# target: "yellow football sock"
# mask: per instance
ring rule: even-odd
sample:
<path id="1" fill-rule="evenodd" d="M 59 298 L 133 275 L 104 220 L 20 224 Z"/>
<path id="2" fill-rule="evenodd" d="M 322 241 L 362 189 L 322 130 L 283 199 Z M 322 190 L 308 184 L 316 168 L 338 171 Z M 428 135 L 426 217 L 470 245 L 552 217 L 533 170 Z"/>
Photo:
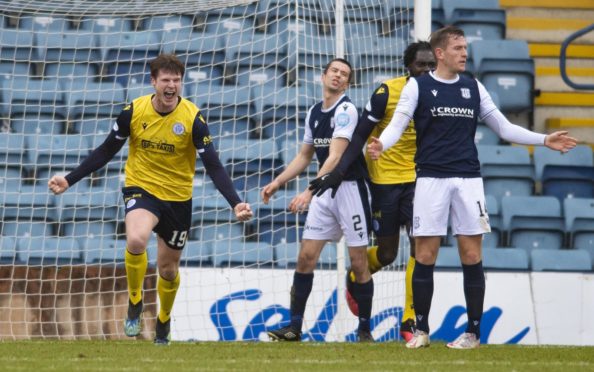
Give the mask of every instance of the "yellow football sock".
<path id="1" fill-rule="evenodd" d="M 406 284 L 405 300 L 404 313 L 402 319 L 403 321 L 409 319 L 415 319 L 415 314 L 413 301 L 412 280 L 413 273 L 415 265 L 415 261 L 414 257 L 410 256 L 407 265 L 405 280 Z"/>
<path id="2" fill-rule="evenodd" d="M 125 264 L 129 297 L 130 301 L 134 304 L 136 304 L 142 300 L 142 289 L 145 275 L 147 270 L 148 260 L 146 251 L 141 254 L 131 254 L 126 247 L 125 256 Z"/>
<path id="3" fill-rule="evenodd" d="M 367 253 L 368 265 L 370 273 L 373 274 L 377 272 L 382 269 L 384 265 L 380 262 L 377 256 L 377 254 L 378 246 L 373 246 L 368 249 Z"/>
<path id="4" fill-rule="evenodd" d="M 158 294 L 160 302 L 159 319 L 163 324 L 170 319 L 170 314 L 173 307 L 174 302 L 176 295 L 178 289 L 180 284 L 180 276 L 178 272 L 174 280 L 170 281 L 163 278 L 159 275 L 157 285 Z"/>
<path id="5" fill-rule="evenodd" d="M 367 251 L 368 267 L 371 274 L 373 274 L 383 268 L 383 266 L 379 261 L 377 257 L 377 253 L 378 247 L 376 246 L 371 246 Z M 355 276 L 353 272 L 351 270 L 350 275 L 350 280 L 355 283 Z"/>

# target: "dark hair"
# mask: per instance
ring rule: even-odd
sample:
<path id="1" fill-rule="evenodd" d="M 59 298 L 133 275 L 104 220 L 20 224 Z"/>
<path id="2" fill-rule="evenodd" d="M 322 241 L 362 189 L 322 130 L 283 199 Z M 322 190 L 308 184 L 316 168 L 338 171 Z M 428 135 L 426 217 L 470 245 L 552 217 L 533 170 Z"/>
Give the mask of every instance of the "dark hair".
<path id="1" fill-rule="evenodd" d="M 437 30 L 431 34 L 430 41 L 431 46 L 433 50 L 440 48 L 444 49 L 447 45 L 448 40 L 451 36 L 458 37 L 464 37 L 465 35 L 463 30 L 456 26 L 450 25 Z"/>
<path id="2" fill-rule="evenodd" d="M 349 76 L 348 83 L 350 83 L 352 79 L 353 74 L 353 70 L 352 66 L 346 59 L 342 58 L 334 58 L 326 64 L 323 70 L 323 73 L 326 74 L 330 66 L 333 62 L 339 62 L 345 64 L 349 67 L 350 71 Z"/>
<path id="3" fill-rule="evenodd" d="M 416 57 L 417 52 L 425 50 L 432 51 L 432 48 L 430 43 L 426 41 L 417 41 L 419 42 L 414 42 L 408 45 L 408 46 L 404 52 L 404 56 L 403 59 L 405 67 L 409 67 L 414 61 Z"/>
<path id="4" fill-rule="evenodd" d="M 171 54 L 161 54 L 154 59 L 150 63 L 150 69 L 151 77 L 156 79 L 159 71 L 165 71 L 173 73 L 179 73 L 183 78 L 185 71 L 185 66 L 175 55 Z"/>

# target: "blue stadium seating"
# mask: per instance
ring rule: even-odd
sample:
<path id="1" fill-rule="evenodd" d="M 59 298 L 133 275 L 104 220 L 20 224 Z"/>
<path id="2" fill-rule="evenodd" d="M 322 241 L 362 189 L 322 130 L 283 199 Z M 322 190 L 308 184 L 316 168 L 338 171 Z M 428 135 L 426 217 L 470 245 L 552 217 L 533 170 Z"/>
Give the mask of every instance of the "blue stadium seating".
<path id="1" fill-rule="evenodd" d="M 78 27 L 79 30 L 92 32 L 102 38 L 107 37 L 111 34 L 122 32 L 129 32 L 135 29 L 133 20 L 119 17 L 83 17 L 80 21 Z"/>
<path id="2" fill-rule="evenodd" d="M 513 247 L 525 249 L 529 251 L 533 249 L 548 249 L 555 250 L 559 249 L 564 245 L 565 229 L 565 223 L 561 213 L 561 206 L 557 198 L 546 196 L 508 196 L 501 199 L 501 208 L 504 228 L 508 234 L 508 245 Z"/>
<path id="3" fill-rule="evenodd" d="M 209 91 L 201 91 L 193 100 L 199 108 L 206 112 L 206 118 L 207 122 L 224 122 L 228 120 L 246 119 L 250 120 L 254 111 L 250 98 L 249 87 L 233 87 L 225 86 L 219 87 L 211 86 Z"/>
<path id="4" fill-rule="evenodd" d="M 196 66 L 209 67 L 221 65 L 224 63 L 226 57 L 225 44 L 225 37 L 214 32 L 202 31 L 195 31 L 193 32 L 189 29 L 183 29 L 176 32 L 168 32 L 162 33 L 160 41 L 162 48 L 162 52 L 176 54 L 187 67 L 189 69 Z"/>
<path id="5" fill-rule="evenodd" d="M 40 182 L 45 184 L 47 179 L 56 172 L 62 172 L 69 171 L 78 166 L 81 162 L 89 153 L 90 145 L 87 140 L 89 138 L 82 136 L 63 135 L 43 136 L 29 135 L 26 139 L 27 146 L 32 164 L 35 164 L 36 177 Z"/>
<path id="6" fill-rule="evenodd" d="M 284 242 L 274 245 L 275 261 L 278 268 L 295 268 L 297 263 L 300 246 L 300 242 Z M 337 262 L 337 247 L 336 243 L 328 242 L 323 248 L 317 263 L 317 269 L 335 269 Z M 350 260 L 348 256 L 348 252 L 345 252 L 345 258 L 348 268 Z"/>
<path id="7" fill-rule="evenodd" d="M 122 239 L 117 239 L 112 236 L 97 236 L 91 237 L 83 236 L 77 239 L 81 248 L 83 256 L 83 261 L 88 264 L 124 264 L 125 256 L 125 251 L 126 241 Z"/>
<path id="8" fill-rule="evenodd" d="M 500 137 L 490 128 L 487 125 L 479 123 L 477 126 L 474 140 L 476 145 L 482 146 L 483 145 L 500 145 Z"/>
<path id="9" fill-rule="evenodd" d="M 406 41 L 397 37 L 375 37 L 368 41 L 365 39 L 361 40 L 356 38 L 350 40 L 347 46 L 347 52 L 353 56 L 354 65 L 362 71 L 366 70 L 374 70 L 378 68 L 392 71 L 391 76 L 400 75 L 402 63 L 402 57 L 406 48 Z"/>
<path id="10" fill-rule="evenodd" d="M 57 79 L 34 79 L 27 77 L 15 77 L 9 80 L 3 80 L 0 84 L 0 111 L 1 115 L 10 119 L 10 125 L 12 130 L 18 133 L 31 133 L 56 134 L 63 133 L 66 107 L 65 97 Z"/>
<path id="11" fill-rule="evenodd" d="M 55 34 L 65 32 L 73 28 L 70 22 L 67 18 L 53 16 L 49 14 L 40 14 L 33 16 L 28 16 L 24 15 L 19 17 L 18 28 L 27 31 L 41 31 Z"/>
<path id="12" fill-rule="evenodd" d="M 301 126 L 309 108 L 314 102 L 309 91 L 306 86 L 283 88 L 272 90 L 261 86 L 251 88 L 251 97 L 254 102 L 256 115 L 264 133 L 266 138 L 274 138 L 279 142 L 289 136 L 296 139 L 297 126 Z"/>
<path id="13" fill-rule="evenodd" d="M 26 62 L 4 61 L 0 61 L 0 78 L 8 80 L 15 77 L 28 76 L 31 72 L 30 63 Z"/>
<path id="14" fill-rule="evenodd" d="M 82 253 L 77 240 L 72 238 L 54 237 L 24 237 L 17 240 L 18 253 L 20 260 L 30 265 L 64 265 L 79 264 L 83 262 L 82 257 Z"/>
<path id="15" fill-rule="evenodd" d="M 542 175 L 542 194 L 557 197 L 561 202 L 566 198 L 590 198 L 594 197 L 594 166 L 588 166 L 552 165 L 548 165 L 544 167 Z"/>
<path id="16" fill-rule="evenodd" d="M 514 248 L 492 247 L 494 248 L 485 248 L 482 250 L 483 260 L 483 267 L 488 270 L 529 270 L 529 258 L 526 250 Z"/>
<path id="17" fill-rule="evenodd" d="M 241 224 L 231 221 L 231 223 L 214 222 L 208 222 L 203 222 L 194 225 L 190 232 L 190 239 L 205 242 L 213 242 L 228 241 L 244 241 L 244 237 L 245 237 L 243 224 Z M 193 217 L 197 222 L 200 218 Z"/>
<path id="18" fill-rule="evenodd" d="M 195 241 L 191 240 L 187 241 L 183 251 L 182 252 L 181 261 L 182 265 L 196 267 L 213 266 L 213 248 L 211 242 Z"/>
<path id="19" fill-rule="evenodd" d="M 5 264 L 18 264 L 17 250 L 17 246 L 16 241 L 14 238 L 7 236 L 0 236 L 0 265 Z"/>
<path id="20" fill-rule="evenodd" d="M 534 185 L 534 171 L 528 151 L 525 147 L 502 145 L 481 145 L 477 147 L 479 160 L 481 164 L 481 173 L 484 180 L 485 193 L 492 195 L 499 199 L 505 196 L 528 196 L 533 193 Z"/>
<path id="21" fill-rule="evenodd" d="M 500 101 L 500 109 L 504 112 L 531 112 L 533 108 L 533 94 L 535 73 L 533 60 L 530 56 L 527 42 L 522 40 L 477 40 L 472 43 L 470 53 L 478 79 L 480 80 L 488 91 L 497 93 Z"/>
<path id="22" fill-rule="evenodd" d="M 288 164 L 296 157 L 300 150 L 302 145 L 301 140 L 297 142 L 290 140 L 285 140 L 281 142 L 280 149 L 280 154 L 284 164 Z M 301 176 L 305 177 L 318 175 L 317 174 L 319 167 L 318 161 L 315 156 L 314 157 L 309 165 L 301 175 Z M 298 138 L 301 139 L 302 135 Z"/>
<path id="23" fill-rule="evenodd" d="M 81 62 L 88 63 L 92 61 L 100 61 L 102 57 L 98 48 L 97 49 L 98 42 L 94 34 L 88 33 L 82 33 L 74 30 L 72 31 L 57 33 L 49 33 L 41 31 L 35 33 L 34 40 L 34 44 L 38 50 L 38 54 L 44 62 Z"/>
<path id="24" fill-rule="evenodd" d="M 563 153 L 549 149 L 543 146 L 535 147 L 533 155 L 534 161 L 536 179 L 541 181 L 544 169 L 547 165 L 576 166 L 583 166 L 590 167 L 594 166 L 594 162 L 592 149 L 586 145 L 579 145 L 572 149 L 567 153 Z"/>
<path id="25" fill-rule="evenodd" d="M 553 251 L 544 249 L 536 249 L 531 252 L 531 267 L 533 271 L 575 271 L 579 272 L 590 271 L 592 270 L 592 261 L 590 255 L 587 251 L 578 249 L 562 250 L 557 250 Z"/>
<path id="26" fill-rule="evenodd" d="M 245 267 L 272 267 L 273 261 L 273 248 L 270 244 L 263 242 L 246 242 L 230 241 L 228 244 L 220 242 L 214 245 L 213 255 L 214 267 L 238 266 Z"/>
<path id="27" fill-rule="evenodd" d="M 457 269 L 461 270 L 462 266 L 461 265 L 458 248 L 452 247 L 440 247 L 438 252 L 437 259 L 435 265 L 436 268 L 445 269 Z"/>
<path id="28" fill-rule="evenodd" d="M 569 243 L 569 247 L 573 248 L 582 249 L 588 251 L 594 259 L 594 199 L 572 198 L 568 198 L 563 201 L 566 229 L 570 236 Z"/>
<path id="29" fill-rule="evenodd" d="M 14 61 L 24 63 L 39 62 L 40 58 L 34 46 L 33 33 L 28 31 L 13 29 L 9 29 L 3 28 L 0 33 L 0 45 L 3 45 L 0 49 L 0 60 Z"/>
<path id="30" fill-rule="evenodd" d="M 448 24 L 456 25 L 464 30 L 468 42 L 470 43 L 476 40 L 499 40 L 505 38 L 506 26 L 506 15 L 505 10 L 499 7 L 499 0 L 442 0 L 443 3 L 444 15 Z"/>
<path id="31" fill-rule="evenodd" d="M 4 132 L 0 134 L 0 164 L 2 164 L 2 168 L 12 168 L 20 171 L 21 167 L 25 166 L 25 167 L 29 166 L 26 138 L 23 134 L 17 133 L 8 133 Z"/>
<path id="32" fill-rule="evenodd" d="M 74 123 L 74 131 L 78 133 L 83 131 L 82 126 L 85 125 L 84 121 L 90 118 L 94 120 L 101 119 L 110 119 L 115 120 L 126 103 L 125 96 L 125 89 L 117 82 L 85 82 L 79 85 L 74 84 L 67 99 L 70 110 L 68 115 L 70 120 Z"/>
<path id="33" fill-rule="evenodd" d="M 306 68 L 310 68 L 320 69 L 327 64 L 330 60 L 334 58 L 336 49 L 336 41 L 334 37 L 326 36 L 315 36 L 298 34 L 289 39 L 288 49 L 289 53 L 289 69 L 297 68 L 299 70 Z M 313 49 L 317 53 L 311 53 Z"/>
<path id="34" fill-rule="evenodd" d="M 99 77 L 99 67 L 96 63 L 78 62 L 74 63 L 64 62 L 57 62 L 53 63 L 48 63 L 44 65 L 44 72 L 43 74 L 46 79 L 61 79 L 60 83 L 63 88 L 68 84 L 64 81 L 65 79 L 74 80 L 74 79 L 86 81 L 96 81 Z M 68 89 L 64 89 L 65 91 L 69 91 Z"/>
<path id="35" fill-rule="evenodd" d="M 264 172 L 274 174 L 279 171 L 282 165 L 282 160 L 276 143 L 274 139 L 251 140 L 242 140 L 238 138 L 222 138 L 219 142 L 219 156 L 222 164 L 226 166 L 231 175 L 245 175 Z"/>

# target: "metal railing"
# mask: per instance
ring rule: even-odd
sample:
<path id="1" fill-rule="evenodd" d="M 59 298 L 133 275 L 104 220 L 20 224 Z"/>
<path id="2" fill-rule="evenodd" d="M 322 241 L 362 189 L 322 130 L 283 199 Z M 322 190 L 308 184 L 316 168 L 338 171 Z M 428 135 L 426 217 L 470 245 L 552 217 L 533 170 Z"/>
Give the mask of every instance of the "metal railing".
<path id="1" fill-rule="evenodd" d="M 566 63 L 567 56 L 566 55 L 567 49 L 571 42 L 581 36 L 589 32 L 594 30 L 594 24 L 577 31 L 566 38 L 561 45 L 560 56 L 560 70 L 561 76 L 564 82 L 569 86 L 577 90 L 594 90 L 594 84 L 582 84 L 576 83 L 571 80 L 567 74 L 567 70 Z"/>

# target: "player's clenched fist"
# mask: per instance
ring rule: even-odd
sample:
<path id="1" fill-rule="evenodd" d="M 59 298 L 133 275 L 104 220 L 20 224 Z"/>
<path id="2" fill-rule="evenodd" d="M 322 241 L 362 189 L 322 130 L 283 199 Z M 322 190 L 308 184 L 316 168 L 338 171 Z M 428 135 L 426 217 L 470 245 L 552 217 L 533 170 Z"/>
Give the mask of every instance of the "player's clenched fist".
<path id="1" fill-rule="evenodd" d="M 372 136 L 371 138 L 370 136 L 370 142 L 367 146 L 367 152 L 371 159 L 376 160 L 378 160 L 383 150 L 383 145 L 381 141 L 377 138 Z"/>
<path id="2" fill-rule="evenodd" d="M 69 185 L 65 177 L 56 175 L 51 178 L 48 182 L 48 186 L 51 191 L 55 194 L 58 195 L 66 191 L 69 187 Z"/>
<path id="3" fill-rule="evenodd" d="M 253 213 L 249 204 L 244 202 L 245 203 L 239 203 L 234 207 L 234 211 L 237 219 L 240 221 L 247 221 L 252 218 L 253 214 Z"/>

